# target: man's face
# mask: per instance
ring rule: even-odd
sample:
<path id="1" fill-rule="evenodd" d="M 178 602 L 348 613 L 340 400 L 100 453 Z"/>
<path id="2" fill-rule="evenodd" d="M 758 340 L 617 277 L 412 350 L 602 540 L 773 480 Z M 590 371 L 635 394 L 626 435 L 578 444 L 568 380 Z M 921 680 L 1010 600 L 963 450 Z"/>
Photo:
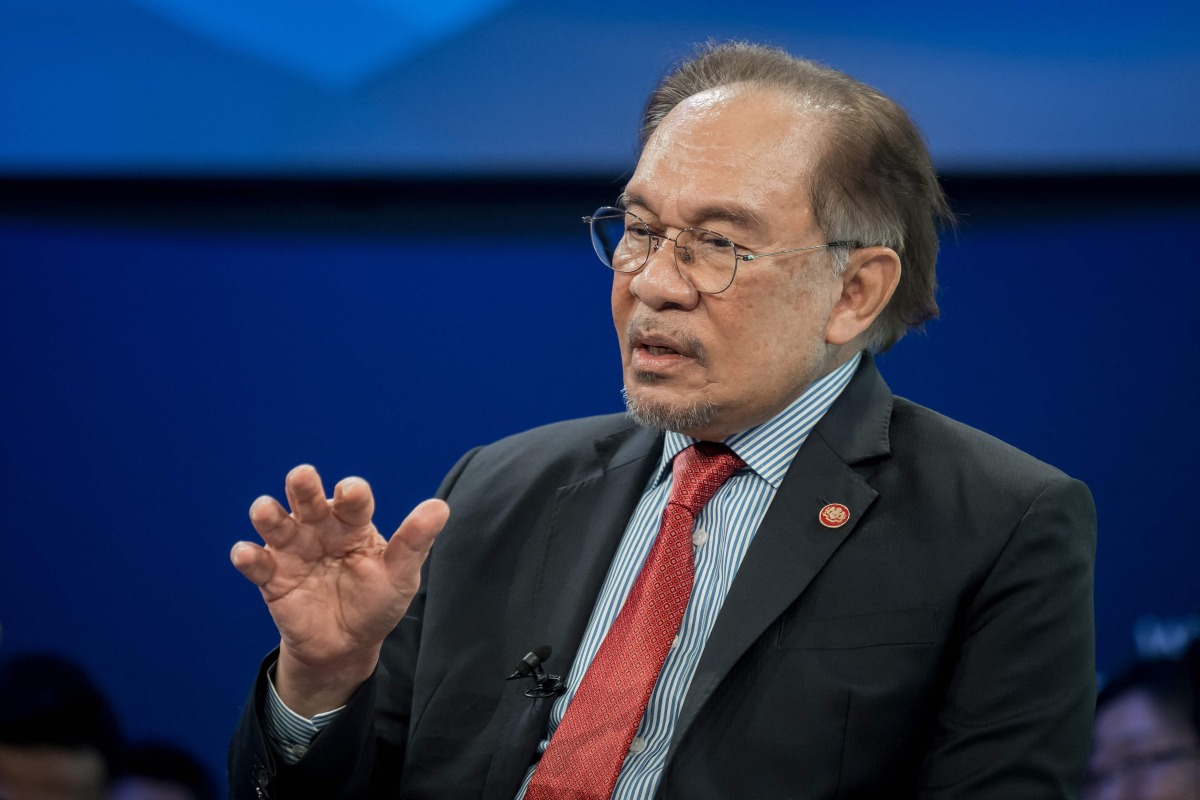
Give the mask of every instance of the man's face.
<path id="1" fill-rule="evenodd" d="M 0 748 L 0 798 L 12 798 L 16 800 L 99 800 L 106 795 L 108 768 L 99 751 L 85 746 L 70 748 L 54 745 L 18 745 L 2 744 Z"/>
<path id="2" fill-rule="evenodd" d="M 1111 701 L 1096 717 L 1093 733 L 1093 748 L 1088 769 L 1088 779 L 1082 796 L 1087 800 L 1194 800 L 1200 796 L 1200 739 L 1184 720 L 1185 711 L 1179 708 L 1173 715 L 1145 691 L 1137 690 Z"/>
<path id="3" fill-rule="evenodd" d="M 826 344 L 827 321 L 843 290 L 826 250 L 777 256 L 753 262 L 740 262 L 732 285 L 721 294 L 699 295 L 677 271 L 669 241 L 635 274 L 614 273 L 612 311 L 621 346 L 625 387 L 629 408 L 644 421 L 704 439 L 720 439 L 768 420 L 801 394 L 809 384 L 848 357 Z M 626 190 L 626 206 L 659 233 L 674 237 L 682 228 L 698 227 L 716 231 L 750 252 L 761 253 L 826 243 L 808 202 L 808 186 L 821 141 L 819 119 L 801 109 L 796 100 L 780 92 L 734 87 L 694 95 L 672 110 L 648 141 Z"/>

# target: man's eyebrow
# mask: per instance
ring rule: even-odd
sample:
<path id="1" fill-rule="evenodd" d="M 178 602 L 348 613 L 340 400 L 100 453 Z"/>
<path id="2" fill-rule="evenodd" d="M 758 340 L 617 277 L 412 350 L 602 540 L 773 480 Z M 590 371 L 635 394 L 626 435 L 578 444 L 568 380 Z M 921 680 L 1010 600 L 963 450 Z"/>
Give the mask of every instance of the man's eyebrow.
<path id="1" fill-rule="evenodd" d="M 639 196 L 631 193 L 627 191 L 623 191 L 618 197 L 616 203 L 617 207 L 624 209 L 628 208 L 632 205 L 643 208 L 647 208 L 645 201 Z"/>
<path id="2" fill-rule="evenodd" d="M 756 232 L 762 229 L 762 222 L 754 212 L 743 206 L 710 205 L 699 208 L 693 215 L 696 227 L 703 227 L 714 222 L 727 224 L 744 231 Z M 654 213 L 641 196 L 628 192 L 622 192 L 617 201 L 619 207 L 624 208 L 636 207 Z"/>
<path id="3" fill-rule="evenodd" d="M 735 227 L 743 231 L 756 232 L 762 228 L 762 222 L 751 210 L 742 206 L 715 206 L 700 207 L 695 216 L 701 227 L 713 222 L 724 223 Z"/>

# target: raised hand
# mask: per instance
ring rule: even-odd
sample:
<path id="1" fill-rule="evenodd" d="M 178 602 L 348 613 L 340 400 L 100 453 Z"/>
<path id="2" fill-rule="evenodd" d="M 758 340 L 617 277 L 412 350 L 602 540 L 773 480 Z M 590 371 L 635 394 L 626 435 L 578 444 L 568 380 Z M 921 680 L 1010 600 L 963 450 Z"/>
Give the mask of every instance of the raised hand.
<path id="1" fill-rule="evenodd" d="M 327 499 L 316 469 L 304 464 L 289 472 L 285 485 L 290 514 L 273 498 L 262 496 L 251 505 L 250 519 L 267 546 L 238 541 L 230 552 L 233 565 L 260 589 L 282 638 L 275 683 L 281 699 L 293 710 L 307 717 L 340 706 L 373 671 L 384 639 L 402 618 L 418 588 L 420 569 L 434 540 L 448 519 L 449 507 L 441 500 L 427 500 L 417 506 L 387 541 L 371 522 L 375 504 L 369 485 L 361 478 L 346 478 L 336 485 L 332 499 Z"/>

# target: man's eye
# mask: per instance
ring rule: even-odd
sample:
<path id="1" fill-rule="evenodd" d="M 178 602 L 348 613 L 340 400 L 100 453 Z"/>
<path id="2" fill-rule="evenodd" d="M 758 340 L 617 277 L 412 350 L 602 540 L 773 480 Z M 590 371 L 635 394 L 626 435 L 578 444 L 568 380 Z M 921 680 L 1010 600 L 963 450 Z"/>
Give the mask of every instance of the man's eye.
<path id="1" fill-rule="evenodd" d="M 722 236 L 712 233 L 702 233 L 697 237 L 697 241 L 704 247 L 711 250 L 732 250 L 734 246 L 733 242 Z"/>
<path id="2" fill-rule="evenodd" d="M 641 224 L 629 224 L 626 228 L 626 236 L 633 238 L 648 238 L 651 234 L 651 233 L 647 225 Z"/>

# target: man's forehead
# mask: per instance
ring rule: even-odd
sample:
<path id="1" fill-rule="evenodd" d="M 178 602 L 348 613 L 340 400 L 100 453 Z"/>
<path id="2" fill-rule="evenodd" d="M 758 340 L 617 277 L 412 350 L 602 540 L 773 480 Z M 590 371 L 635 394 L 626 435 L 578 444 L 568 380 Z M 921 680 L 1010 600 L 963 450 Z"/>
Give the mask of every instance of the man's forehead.
<path id="1" fill-rule="evenodd" d="M 816 156 L 819 121 L 791 95 L 780 90 L 740 86 L 711 90 L 685 99 L 668 114 L 646 143 L 634 174 L 621 198 L 625 207 L 652 215 L 666 215 L 692 226 L 718 221 L 749 231 L 766 227 L 782 204 L 793 221 L 799 205 L 807 205 L 809 181 Z"/>

